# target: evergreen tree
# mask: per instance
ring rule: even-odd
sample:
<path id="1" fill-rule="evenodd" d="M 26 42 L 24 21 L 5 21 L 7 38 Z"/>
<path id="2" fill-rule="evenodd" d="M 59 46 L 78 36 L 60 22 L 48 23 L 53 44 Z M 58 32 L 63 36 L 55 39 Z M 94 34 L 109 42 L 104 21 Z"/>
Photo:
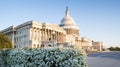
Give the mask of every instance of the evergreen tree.
<path id="1" fill-rule="evenodd" d="M 5 34 L 1 33 L 0 34 L 0 49 L 8 48 L 12 48 L 12 43 Z"/>
<path id="2" fill-rule="evenodd" d="M 120 51 L 120 47 L 109 47 L 108 49 L 112 51 Z"/>

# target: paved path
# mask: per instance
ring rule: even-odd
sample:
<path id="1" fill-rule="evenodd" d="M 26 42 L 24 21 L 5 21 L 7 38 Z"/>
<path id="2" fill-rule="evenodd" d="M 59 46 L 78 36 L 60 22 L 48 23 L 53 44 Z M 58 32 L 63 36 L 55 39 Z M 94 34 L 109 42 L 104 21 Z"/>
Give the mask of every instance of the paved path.
<path id="1" fill-rule="evenodd" d="M 88 67 L 120 67 L 120 52 L 103 52 L 101 53 L 97 53 L 89 54 L 87 59 Z"/>

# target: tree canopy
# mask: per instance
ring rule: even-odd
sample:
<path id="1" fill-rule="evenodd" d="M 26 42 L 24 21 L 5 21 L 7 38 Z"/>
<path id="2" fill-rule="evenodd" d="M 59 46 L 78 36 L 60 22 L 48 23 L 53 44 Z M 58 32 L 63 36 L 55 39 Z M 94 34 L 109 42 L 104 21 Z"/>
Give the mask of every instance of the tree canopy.
<path id="1" fill-rule="evenodd" d="M 0 33 L 0 49 L 7 48 L 12 48 L 12 43 L 6 35 L 2 33 Z"/>
<path id="2" fill-rule="evenodd" d="M 108 49 L 112 51 L 120 51 L 120 47 L 109 47 Z"/>

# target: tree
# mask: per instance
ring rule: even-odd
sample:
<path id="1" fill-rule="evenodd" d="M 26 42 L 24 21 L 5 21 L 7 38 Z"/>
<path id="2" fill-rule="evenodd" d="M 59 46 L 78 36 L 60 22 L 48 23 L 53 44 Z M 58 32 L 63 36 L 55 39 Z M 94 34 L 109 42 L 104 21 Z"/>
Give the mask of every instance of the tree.
<path id="1" fill-rule="evenodd" d="M 1 33 L 0 34 L 0 49 L 7 48 L 12 48 L 12 43 L 5 34 Z"/>
<path id="2" fill-rule="evenodd" d="M 108 49 L 112 51 L 120 51 L 120 47 L 109 47 Z"/>
<path id="3" fill-rule="evenodd" d="M 108 49 L 112 51 L 114 51 L 114 47 L 109 47 Z"/>

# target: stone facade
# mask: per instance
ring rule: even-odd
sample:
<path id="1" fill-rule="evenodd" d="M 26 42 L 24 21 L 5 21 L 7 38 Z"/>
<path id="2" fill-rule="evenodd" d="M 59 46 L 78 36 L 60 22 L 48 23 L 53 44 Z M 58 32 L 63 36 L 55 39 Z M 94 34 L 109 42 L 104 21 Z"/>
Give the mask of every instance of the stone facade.
<path id="1" fill-rule="evenodd" d="M 1 31 L 3 33 L 7 35 L 8 37 L 12 42 L 14 44 L 13 47 L 16 46 L 14 47 L 20 48 L 29 47 L 27 46 L 34 48 L 40 48 L 42 43 L 48 43 L 49 40 L 51 42 L 54 41 L 52 40 L 57 41 L 57 43 L 64 43 L 66 38 L 64 37 L 66 37 L 66 33 L 65 30 L 64 30 L 60 27 L 58 25 L 52 24 L 40 23 L 33 21 L 29 21 L 27 22 L 17 26 L 12 26 L 8 28 Z"/>
<path id="2" fill-rule="evenodd" d="M 59 44 L 65 46 L 69 46 L 71 45 L 79 47 L 87 51 L 94 49 L 92 48 L 93 46 L 95 50 L 96 49 L 98 48 L 95 48 L 96 44 L 94 43 L 89 39 L 85 37 L 80 37 L 79 32 L 79 28 L 75 21 L 74 20 L 69 14 L 68 7 L 66 7 L 65 15 L 63 19 L 62 19 L 60 24 L 58 25 L 54 24 L 42 23 L 34 21 L 29 21 L 24 23 L 17 26 L 12 26 L 5 29 L 1 31 L 0 32 L 1 32 L 7 35 L 12 42 L 13 43 L 13 47 L 20 48 L 28 47 L 35 48 L 40 48 L 44 46 L 55 46 L 55 44 Z"/>
<path id="3" fill-rule="evenodd" d="M 106 45 L 102 42 L 96 42 L 92 41 L 92 47 L 94 50 L 95 51 L 101 51 L 105 50 L 105 46 L 103 45 Z"/>

